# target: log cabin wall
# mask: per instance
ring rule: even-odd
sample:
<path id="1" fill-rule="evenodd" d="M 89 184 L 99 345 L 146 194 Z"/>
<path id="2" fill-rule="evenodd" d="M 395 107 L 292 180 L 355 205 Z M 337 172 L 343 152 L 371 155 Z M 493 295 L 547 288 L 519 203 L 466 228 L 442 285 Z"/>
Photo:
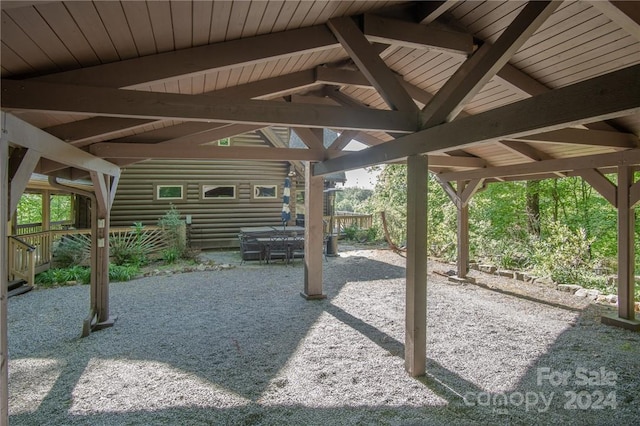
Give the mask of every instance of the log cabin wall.
<path id="1" fill-rule="evenodd" d="M 156 225 L 159 219 L 174 205 L 184 219 L 191 215 L 189 234 L 191 247 L 207 249 L 212 248 L 237 247 L 239 227 L 281 225 L 282 193 L 285 178 L 290 169 L 287 161 L 195 160 L 148 160 L 126 167 L 122 173 L 111 213 L 111 226 L 131 226 L 135 222 L 141 222 L 145 225 Z M 264 146 L 264 142 L 254 133 L 231 137 L 231 146 Z M 183 193 L 180 199 L 173 197 L 158 197 L 159 187 L 170 190 L 175 186 L 181 186 Z M 207 191 L 227 189 L 231 187 L 235 189 L 235 196 L 208 198 L 202 194 Z M 276 186 L 275 198 L 268 198 L 255 193 L 260 190 L 255 185 Z"/>

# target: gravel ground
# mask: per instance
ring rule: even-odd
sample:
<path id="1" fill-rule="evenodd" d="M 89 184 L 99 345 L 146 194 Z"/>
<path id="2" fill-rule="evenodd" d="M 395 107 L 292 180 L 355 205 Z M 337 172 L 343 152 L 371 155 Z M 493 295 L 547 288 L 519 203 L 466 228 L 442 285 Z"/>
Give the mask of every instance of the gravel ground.
<path id="1" fill-rule="evenodd" d="M 433 262 L 429 264 L 427 376 L 415 380 L 405 375 L 403 357 L 404 327 L 404 259 L 388 250 L 347 250 L 341 246 L 341 255 L 324 263 L 326 301 L 307 301 L 299 296 L 304 271 L 299 260 L 295 266 L 244 264 L 231 269 L 146 278 L 111 285 L 111 312 L 119 317 L 114 327 L 79 339 L 80 326 L 88 311 L 88 285 L 36 291 L 9 299 L 10 399 L 10 425 L 81 425 L 334 424 L 419 424 L 440 425 L 507 424 L 638 424 L 640 417 L 640 334 L 599 324 L 599 306 L 576 304 L 555 290 L 533 291 L 542 302 L 473 285 L 454 285 L 433 271 L 446 271 L 450 266 Z M 478 281 L 494 287 L 518 288 L 525 295 L 526 285 L 502 278 L 478 274 Z M 219 262 L 238 264 L 238 255 L 218 252 L 209 255 Z"/>

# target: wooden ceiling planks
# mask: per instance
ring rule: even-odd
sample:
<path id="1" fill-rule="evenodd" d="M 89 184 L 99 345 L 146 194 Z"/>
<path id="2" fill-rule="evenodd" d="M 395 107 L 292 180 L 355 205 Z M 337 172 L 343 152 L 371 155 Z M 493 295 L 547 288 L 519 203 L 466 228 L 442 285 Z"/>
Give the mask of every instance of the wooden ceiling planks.
<path id="1" fill-rule="evenodd" d="M 6 43 L 4 19 L 8 16 L 20 30 L 30 22 L 35 23 L 23 31 L 33 40 L 50 40 L 46 50 L 54 69 L 73 69 L 92 60 L 105 62 L 225 40 L 323 23 L 331 17 L 349 15 L 394 4 L 391 2 L 306 2 L 302 1 L 264 2 L 144 2 L 57 3 L 63 8 L 43 5 L 3 10 L 2 58 L 3 76 L 32 73 L 46 67 L 37 61 L 35 52 L 32 66 L 22 57 Z M 565 2 L 515 55 L 512 63 L 549 86 L 560 87 L 604 72 L 621 68 L 640 62 L 640 50 L 636 41 L 589 4 L 581 2 Z M 340 47 L 313 53 L 307 53 L 204 73 L 193 77 L 183 77 L 148 86 L 141 90 L 186 94 L 197 94 L 312 68 L 324 63 L 332 63 L 346 58 L 345 50 Z M 464 57 L 429 50 L 399 47 L 389 50 L 384 58 L 390 68 L 421 89 L 434 94 L 459 67 Z M 492 42 L 506 27 L 524 3 L 487 1 L 483 2 L 458 2 L 448 12 L 458 19 L 457 23 L 481 38 Z M 478 113 L 522 99 L 525 95 L 498 80 L 487 84 L 466 106 L 467 112 Z M 343 87 L 343 92 L 359 102 L 377 108 L 386 108 L 379 94 L 373 90 L 354 87 Z M 48 20 L 64 15 L 66 23 L 70 18 L 74 23 L 64 36 L 58 36 L 48 24 Z M 68 114 L 47 114 L 38 119 L 43 123 L 66 122 L 79 118 Z M 162 120 L 124 132 L 135 134 L 173 124 L 174 120 Z M 82 39 L 71 46 L 64 44 L 73 30 Z M 80 46 L 84 43 L 95 51 L 93 60 Z M 638 128 L 638 119 L 624 119 Z M 583 38 L 579 45 L 570 39 L 576 37 Z"/>
<path id="2" fill-rule="evenodd" d="M 174 14 L 170 3 L 162 1 L 150 2 L 147 5 L 150 23 L 155 41 L 157 52 L 167 52 L 178 48 L 174 42 L 174 31 L 184 32 L 182 28 L 174 28 L 173 18 Z M 191 46 L 182 46 L 186 48 Z"/>
<path id="3" fill-rule="evenodd" d="M 43 51 L 56 66 L 56 70 L 75 68 L 81 66 L 76 59 L 68 50 L 35 8 L 31 7 L 2 10 L 2 39 L 4 40 L 13 38 L 4 32 L 9 30 L 13 24 L 21 28 L 30 28 L 29 38 Z M 3 49 L 2 61 L 4 66 L 5 59 L 5 50 Z"/>
<path id="4" fill-rule="evenodd" d="M 75 22 L 91 48 L 97 55 L 101 63 L 113 62 L 120 59 L 114 45 L 110 39 L 98 12 L 93 3 L 83 2 L 69 2 L 64 5 Z"/>
<path id="5" fill-rule="evenodd" d="M 94 2 L 94 4 L 97 10 L 103 23 L 107 29 L 109 38 L 112 42 L 119 56 L 120 60 L 130 59 L 138 56 L 138 51 L 123 8 L 120 2 L 103 2 Z"/>

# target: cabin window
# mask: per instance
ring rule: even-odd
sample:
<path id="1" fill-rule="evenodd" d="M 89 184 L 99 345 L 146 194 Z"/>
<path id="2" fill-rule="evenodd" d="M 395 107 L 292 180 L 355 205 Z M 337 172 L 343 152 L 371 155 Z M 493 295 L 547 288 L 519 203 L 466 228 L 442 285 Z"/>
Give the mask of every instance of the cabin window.
<path id="1" fill-rule="evenodd" d="M 201 195 L 202 199 L 236 199 L 236 185 L 202 185 Z"/>
<path id="2" fill-rule="evenodd" d="M 184 185 L 156 185 L 156 190 L 155 192 L 156 200 L 184 200 Z"/>
<path id="3" fill-rule="evenodd" d="M 259 200 L 272 200 L 278 198 L 278 184 L 254 184 L 253 189 L 252 198 Z"/>

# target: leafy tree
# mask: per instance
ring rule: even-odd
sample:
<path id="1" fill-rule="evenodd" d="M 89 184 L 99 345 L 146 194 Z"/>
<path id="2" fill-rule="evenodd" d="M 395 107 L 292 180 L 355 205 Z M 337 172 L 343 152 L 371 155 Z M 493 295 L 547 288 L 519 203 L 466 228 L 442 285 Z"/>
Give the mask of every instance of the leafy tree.
<path id="1" fill-rule="evenodd" d="M 373 191 L 369 189 L 357 188 L 344 188 L 343 190 L 336 193 L 336 211 L 343 211 L 363 213 L 366 208 L 365 202 L 373 195 Z"/>

